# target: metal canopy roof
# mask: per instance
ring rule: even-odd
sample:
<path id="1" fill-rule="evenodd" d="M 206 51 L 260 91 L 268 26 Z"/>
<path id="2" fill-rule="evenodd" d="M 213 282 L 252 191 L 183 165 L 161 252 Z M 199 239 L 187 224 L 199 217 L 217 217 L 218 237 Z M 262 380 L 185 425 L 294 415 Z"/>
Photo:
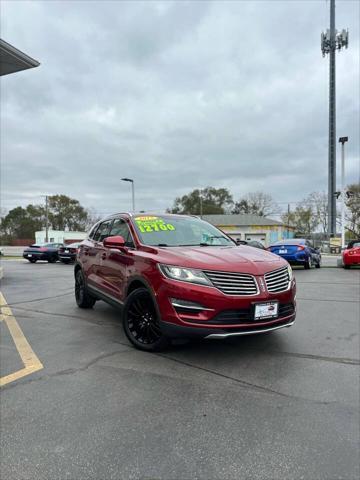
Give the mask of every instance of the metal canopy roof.
<path id="1" fill-rule="evenodd" d="M 1 39 L 0 40 L 0 76 L 18 72 L 24 70 L 36 67 L 40 65 L 40 63 Z"/>

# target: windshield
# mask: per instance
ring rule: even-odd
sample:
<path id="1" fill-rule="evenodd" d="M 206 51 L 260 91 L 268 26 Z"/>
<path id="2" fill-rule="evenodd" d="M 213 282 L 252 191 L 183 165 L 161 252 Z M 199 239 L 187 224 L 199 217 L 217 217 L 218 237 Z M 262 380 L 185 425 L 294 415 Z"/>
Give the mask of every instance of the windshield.
<path id="1" fill-rule="evenodd" d="M 162 215 L 160 216 L 138 216 L 134 218 L 134 223 L 141 242 L 146 245 L 153 246 L 175 247 L 178 246 L 232 246 L 235 244 L 219 230 L 210 224 L 195 217 Z"/>

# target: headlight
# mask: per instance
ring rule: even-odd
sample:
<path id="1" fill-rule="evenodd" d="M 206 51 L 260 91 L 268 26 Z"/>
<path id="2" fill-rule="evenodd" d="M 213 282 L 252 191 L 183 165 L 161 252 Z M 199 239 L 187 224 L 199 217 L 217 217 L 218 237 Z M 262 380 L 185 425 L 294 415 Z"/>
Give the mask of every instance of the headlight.
<path id="1" fill-rule="evenodd" d="M 291 281 L 293 277 L 293 273 L 292 269 L 290 265 L 288 265 L 287 268 L 288 269 L 289 281 Z"/>
<path id="2" fill-rule="evenodd" d="M 211 283 L 202 271 L 198 270 L 184 268 L 176 266 L 167 265 L 159 264 L 159 268 L 162 273 L 167 277 L 172 279 L 203 285 L 212 285 Z"/>

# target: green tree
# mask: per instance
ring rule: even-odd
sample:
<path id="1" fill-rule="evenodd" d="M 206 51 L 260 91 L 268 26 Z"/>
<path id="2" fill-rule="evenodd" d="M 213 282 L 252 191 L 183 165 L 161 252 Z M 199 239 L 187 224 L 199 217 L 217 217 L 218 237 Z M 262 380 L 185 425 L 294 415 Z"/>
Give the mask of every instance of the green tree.
<path id="1" fill-rule="evenodd" d="M 69 197 L 65 195 L 55 195 L 48 198 L 48 210 L 49 222 L 54 230 L 60 230 L 81 231 L 86 229 L 89 215 L 85 208 L 81 206 L 78 200 Z"/>
<path id="2" fill-rule="evenodd" d="M 233 203 L 233 199 L 231 194 L 227 188 L 215 188 L 209 186 L 201 190 L 197 188 L 188 194 L 181 197 L 177 197 L 174 202 L 173 207 L 167 210 L 169 213 L 178 213 L 198 215 L 203 214 L 223 214 L 230 209 Z"/>
<path id="3" fill-rule="evenodd" d="M 348 195 L 346 202 L 346 209 L 347 209 L 345 218 L 347 223 L 347 228 L 351 233 L 355 237 L 360 237 L 360 183 L 348 185 L 347 189 Z"/>
<path id="4" fill-rule="evenodd" d="M 35 231 L 41 230 L 45 222 L 45 212 L 43 206 L 29 205 L 25 208 L 19 206 L 9 211 L 7 215 L 1 219 L 0 228 L 0 233 L 4 241 L 8 241 L 15 238 L 20 239 L 31 238 L 35 238 Z"/>
<path id="5" fill-rule="evenodd" d="M 237 214 L 252 214 L 260 216 L 265 216 L 277 213 L 279 212 L 279 207 L 273 199 L 271 195 L 261 192 L 253 192 L 241 197 L 235 204 L 232 213 Z"/>
<path id="6" fill-rule="evenodd" d="M 294 226 L 296 229 L 296 234 L 308 237 L 315 231 L 318 225 L 318 221 L 316 216 L 311 206 L 304 205 L 304 202 L 300 202 L 297 206 L 295 210 L 289 213 L 284 213 L 281 217 L 284 224 Z"/>

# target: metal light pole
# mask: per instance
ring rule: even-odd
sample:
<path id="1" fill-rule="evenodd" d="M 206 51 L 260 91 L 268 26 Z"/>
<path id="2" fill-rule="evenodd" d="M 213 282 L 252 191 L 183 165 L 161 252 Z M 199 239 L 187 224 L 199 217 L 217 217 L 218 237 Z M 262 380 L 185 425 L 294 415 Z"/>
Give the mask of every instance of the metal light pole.
<path id="1" fill-rule="evenodd" d="M 45 229 L 46 233 L 45 242 L 46 243 L 49 241 L 48 236 L 49 223 L 48 214 L 48 195 L 42 195 L 42 197 L 45 197 L 45 220 L 46 224 L 45 225 Z"/>
<path id="2" fill-rule="evenodd" d="M 335 28 L 335 0 L 330 0 L 330 28 L 326 32 L 321 34 L 321 48 L 323 56 L 328 53 L 329 55 L 329 135 L 328 158 L 328 233 L 330 237 L 336 235 L 336 197 L 335 193 L 336 187 L 336 62 L 335 52 L 343 47 L 348 48 L 348 31 L 344 30 L 339 34 Z"/>
<path id="3" fill-rule="evenodd" d="M 134 180 L 129 178 L 122 178 L 121 180 L 126 182 L 130 182 L 132 186 L 132 212 L 135 213 L 135 197 L 134 184 Z"/>
<path id="4" fill-rule="evenodd" d="M 339 137 L 339 143 L 341 143 L 341 195 L 342 199 L 341 212 L 341 245 L 343 249 L 345 246 L 345 198 L 346 194 L 345 189 L 345 149 L 344 144 L 348 141 L 348 137 Z"/>

